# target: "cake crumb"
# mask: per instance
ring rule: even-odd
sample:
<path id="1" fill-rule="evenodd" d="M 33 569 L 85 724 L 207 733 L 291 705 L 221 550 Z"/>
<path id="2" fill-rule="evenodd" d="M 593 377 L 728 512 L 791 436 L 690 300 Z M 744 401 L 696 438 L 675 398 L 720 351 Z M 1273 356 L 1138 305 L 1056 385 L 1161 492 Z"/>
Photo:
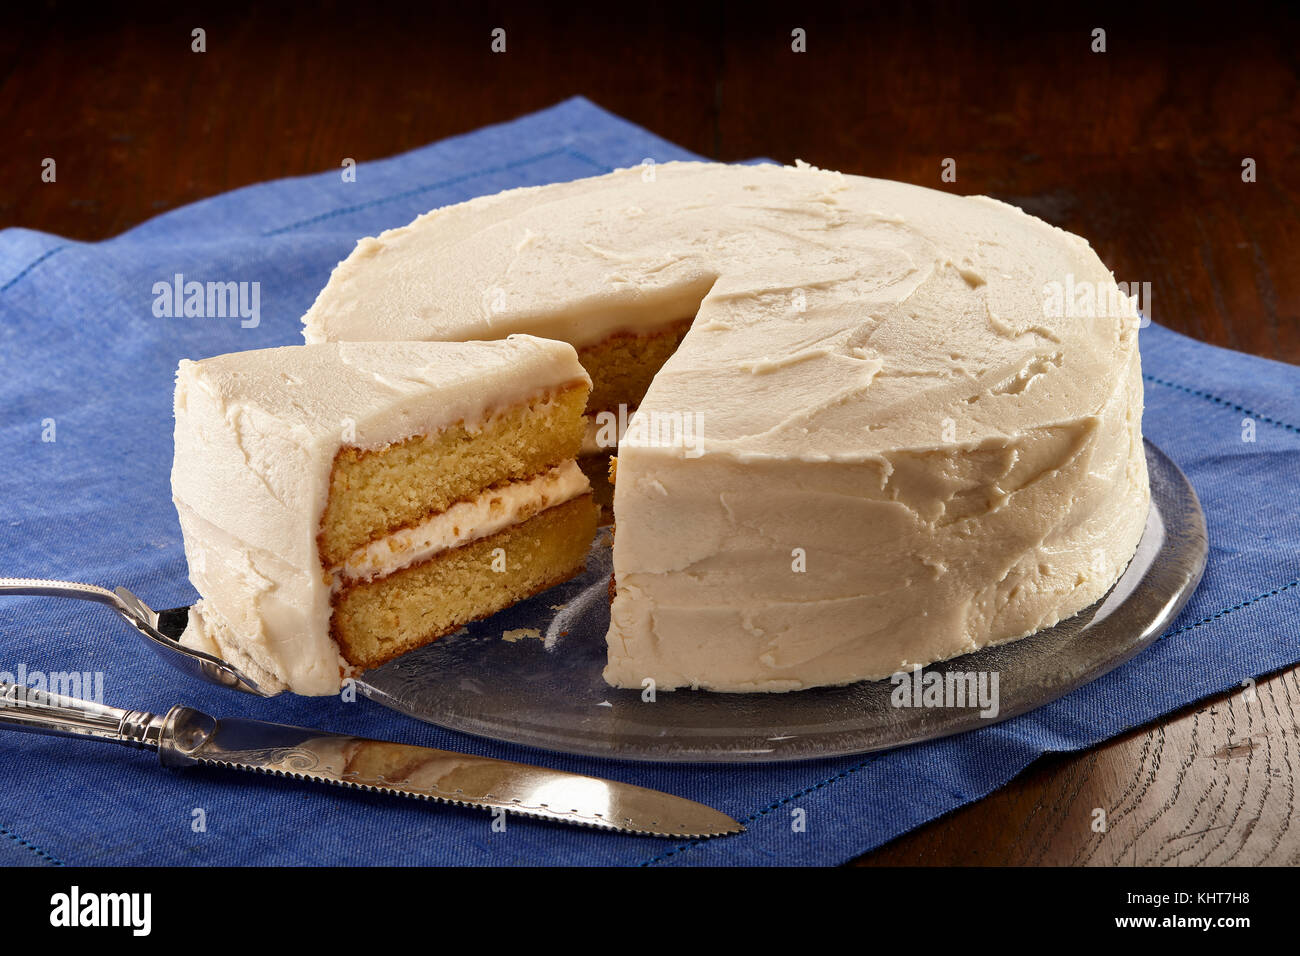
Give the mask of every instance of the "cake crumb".
<path id="1" fill-rule="evenodd" d="M 521 628 L 504 631 L 502 637 L 504 641 L 513 643 L 525 638 L 532 638 L 541 639 L 542 635 L 538 629 L 532 628 Z"/>

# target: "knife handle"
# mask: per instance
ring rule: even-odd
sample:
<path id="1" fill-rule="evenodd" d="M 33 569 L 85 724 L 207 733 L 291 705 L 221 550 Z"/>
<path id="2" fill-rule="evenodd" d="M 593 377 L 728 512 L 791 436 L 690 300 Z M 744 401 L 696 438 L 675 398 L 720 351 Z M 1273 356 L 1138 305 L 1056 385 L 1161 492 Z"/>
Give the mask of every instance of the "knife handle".
<path id="1" fill-rule="evenodd" d="M 129 711 L 21 685 L 0 682 L 0 726 L 33 733 L 103 740 L 140 748 L 158 749 L 166 719 L 144 711 Z"/>

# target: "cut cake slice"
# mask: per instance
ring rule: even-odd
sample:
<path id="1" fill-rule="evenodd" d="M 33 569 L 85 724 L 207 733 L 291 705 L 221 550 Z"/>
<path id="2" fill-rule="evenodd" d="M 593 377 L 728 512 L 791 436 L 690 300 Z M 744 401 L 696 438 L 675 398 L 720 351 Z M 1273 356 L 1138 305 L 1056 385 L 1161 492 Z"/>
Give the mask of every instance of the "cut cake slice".
<path id="1" fill-rule="evenodd" d="M 242 352 L 181 364 L 177 372 L 174 489 L 192 581 L 203 598 L 192 611 L 184 642 L 228 659 L 269 689 L 319 695 L 337 692 L 345 679 L 570 578 L 581 570 L 598 520 L 588 481 L 577 465 L 590 382 L 571 345 L 521 334 L 495 341 L 460 343 L 336 343 Z"/>

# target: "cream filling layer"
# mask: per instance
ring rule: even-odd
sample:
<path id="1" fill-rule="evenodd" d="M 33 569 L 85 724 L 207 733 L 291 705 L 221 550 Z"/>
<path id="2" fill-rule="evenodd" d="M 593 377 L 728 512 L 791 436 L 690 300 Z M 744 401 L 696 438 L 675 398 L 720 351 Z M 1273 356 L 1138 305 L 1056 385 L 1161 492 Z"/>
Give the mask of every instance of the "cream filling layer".
<path id="1" fill-rule="evenodd" d="M 395 532 L 356 550 L 343 563 L 330 571 L 334 588 L 360 580 L 369 580 L 393 573 L 443 552 L 491 535 L 507 527 L 521 522 L 546 509 L 569 501 L 590 490 L 589 481 L 573 459 L 529 480 L 513 482 L 486 490 L 474 498 L 459 502 L 414 526 Z"/>

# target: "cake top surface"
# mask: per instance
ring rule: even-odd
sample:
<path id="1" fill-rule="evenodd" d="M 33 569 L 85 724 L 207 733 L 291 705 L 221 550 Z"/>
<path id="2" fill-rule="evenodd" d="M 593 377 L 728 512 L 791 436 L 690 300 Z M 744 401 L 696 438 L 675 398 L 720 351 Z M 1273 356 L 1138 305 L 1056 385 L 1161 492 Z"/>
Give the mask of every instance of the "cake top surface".
<path id="1" fill-rule="evenodd" d="M 246 417 L 262 424 L 261 432 L 273 430 L 304 439 L 313 436 L 337 436 L 346 425 L 358 436 L 351 444 L 366 445 L 386 444 L 430 428 L 470 420 L 545 388 L 588 379 L 572 347 L 563 342 L 515 334 L 506 339 L 482 342 L 338 342 L 237 352 L 198 361 L 182 360 L 178 368 L 176 397 L 178 418 L 196 389 L 227 419 Z"/>
<path id="2" fill-rule="evenodd" d="M 700 416 L 700 448 L 743 458 L 862 459 L 897 450 L 971 444 L 1095 412 L 1111 393 L 1125 352 L 1136 347 L 1136 311 L 1086 241 L 998 201 L 798 166 L 736 166 L 708 163 L 670 163 L 624 170 L 576 182 L 513 190 L 432 211 L 404 227 L 362 240 L 336 271 L 304 319 L 306 340 L 492 338 L 523 330 L 584 346 L 619 331 L 637 331 L 695 314 L 692 330 L 655 380 L 641 407 L 645 413 Z M 1069 298 L 1076 289 L 1088 289 L 1094 307 L 1075 310 Z M 1047 290 L 1059 287 L 1064 307 L 1053 310 Z"/>

